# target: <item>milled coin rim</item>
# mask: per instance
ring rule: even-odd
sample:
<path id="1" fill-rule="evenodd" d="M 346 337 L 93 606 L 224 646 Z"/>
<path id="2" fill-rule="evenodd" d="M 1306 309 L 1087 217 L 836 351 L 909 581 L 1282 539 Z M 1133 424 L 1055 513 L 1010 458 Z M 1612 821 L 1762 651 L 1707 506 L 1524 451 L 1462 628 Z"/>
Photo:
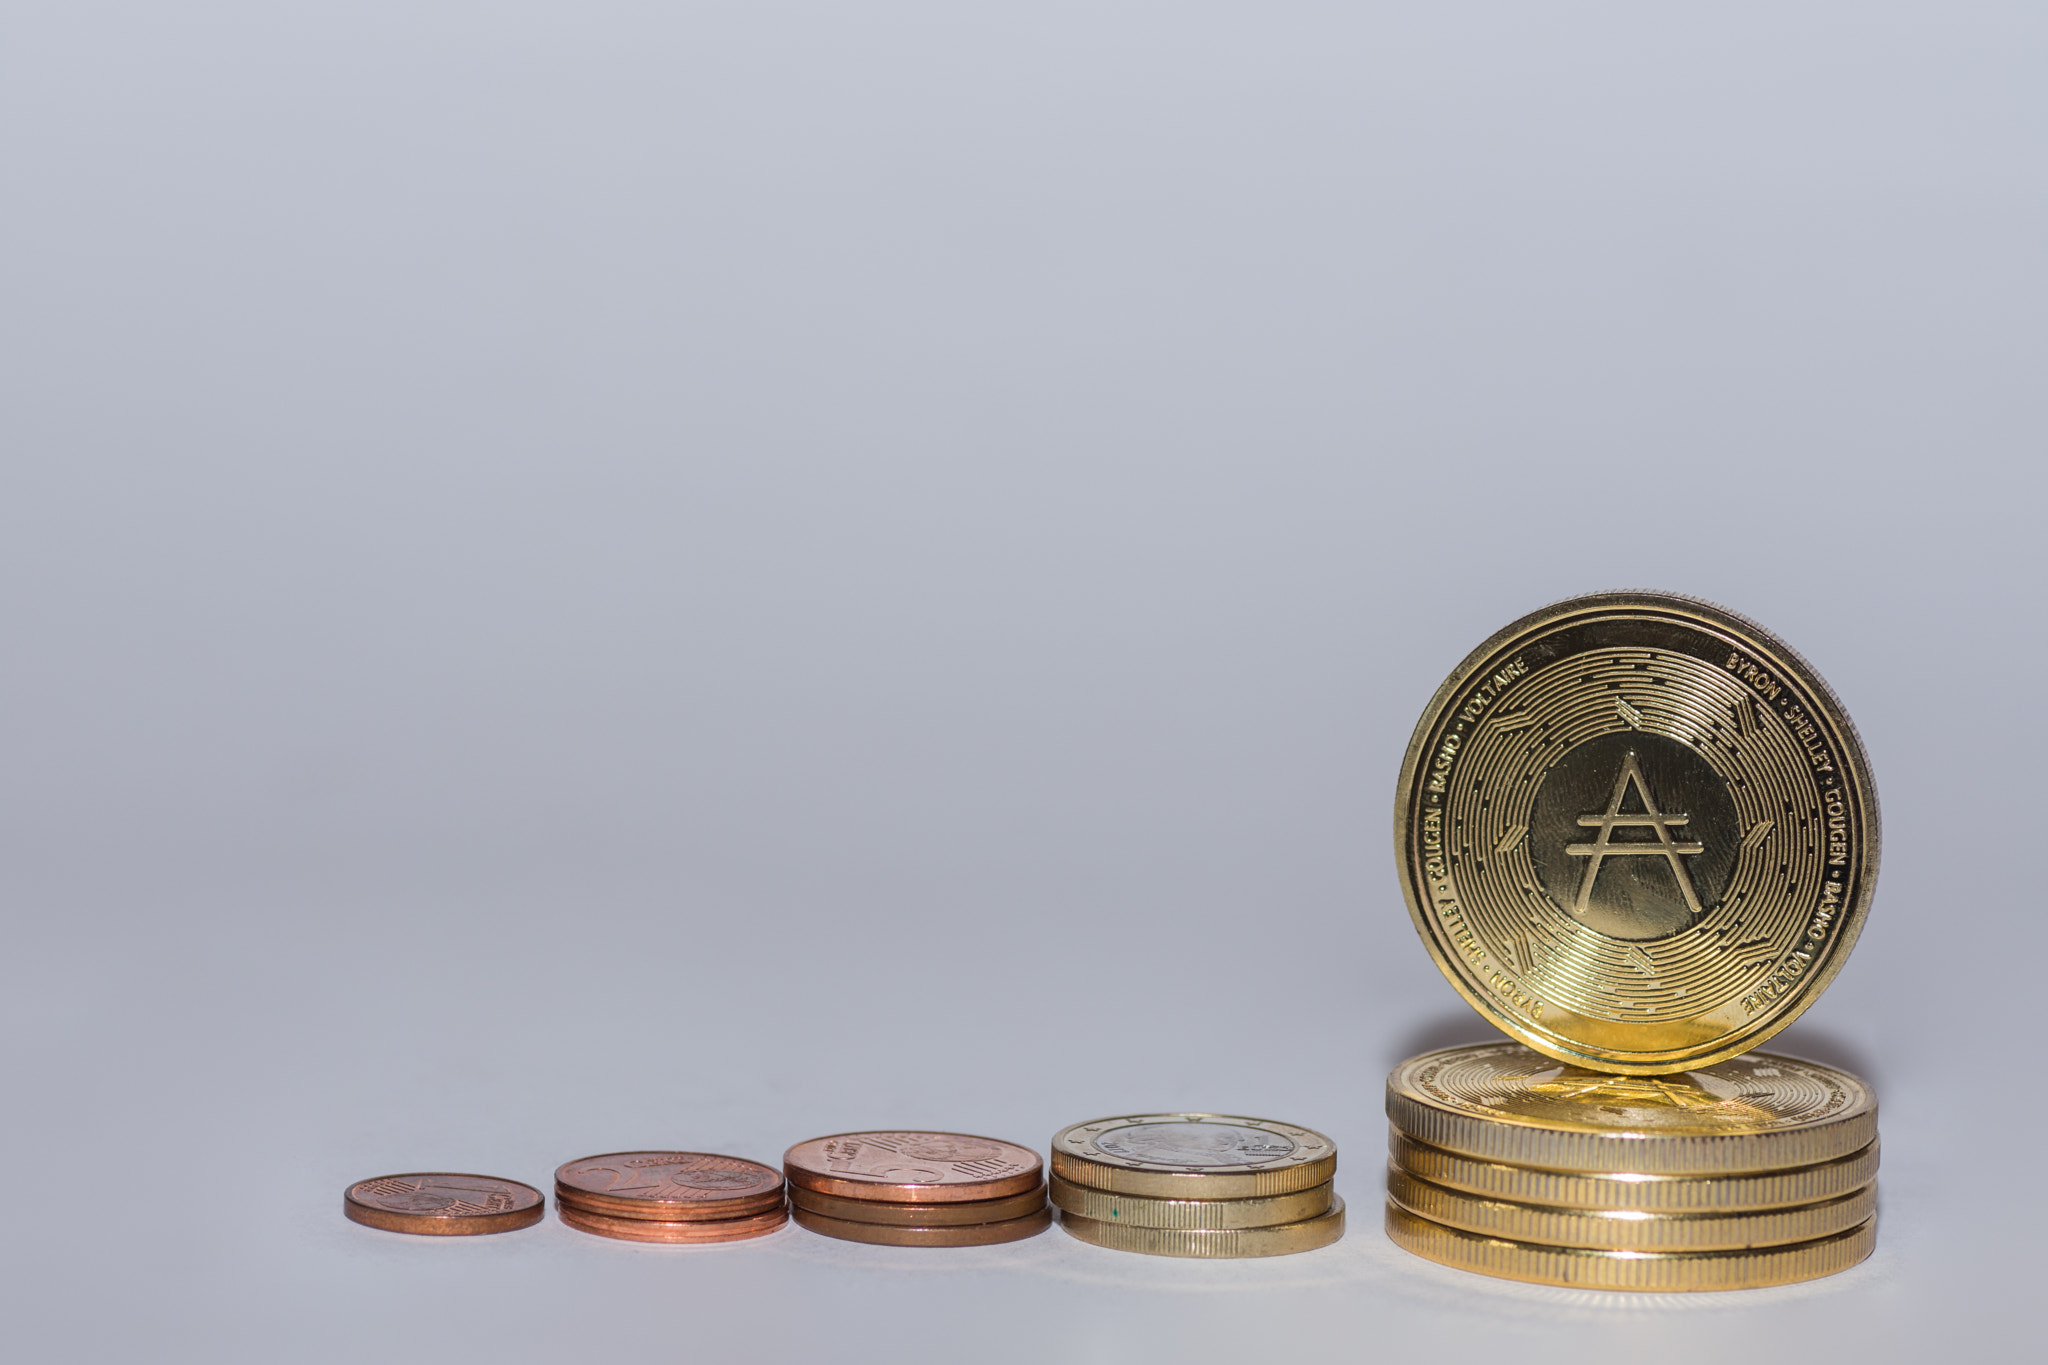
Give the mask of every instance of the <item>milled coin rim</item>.
<path id="1" fill-rule="evenodd" d="M 1247 1198 L 1190 1200 L 1150 1198 L 1094 1189 L 1069 1182 L 1055 1173 L 1049 1183 L 1049 1199 L 1063 1212 L 1093 1221 L 1136 1227 L 1217 1231 L 1272 1226 L 1303 1221 L 1325 1214 L 1335 1196 L 1332 1182 L 1286 1194 Z"/>
<path id="2" fill-rule="evenodd" d="M 1055 1133 L 1051 1146 L 1051 1170 L 1070 1183 L 1117 1194 L 1185 1200 L 1264 1197 L 1292 1193 L 1329 1181 L 1335 1174 L 1338 1147 L 1325 1133 L 1298 1125 L 1246 1116 L 1190 1111 L 1111 1116 L 1069 1125 Z M 1202 1168 L 1132 1161 L 1100 1150 L 1093 1138 L 1115 1127 L 1196 1122 L 1214 1122 L 1272 1132 L 1311 1149 L 1263 1163 L 1238 1163 Z"/>
<path id="3" fill-rule="evenodd" d="M 1824 677 L 1793 648 L 1761 624 L 1706 599 L 1652 590 L 1613 590 L 1561 599 L 1527 614 L 1494 633 L 1464 657 L 1431 697 L 1414 729 L 1399 770 L 1393 824 L 1397 872 L 1411 920 L 1430 957 L 1455 990 L 1488 1022 L 1529 1046 L 1556 1059 L 1612 1073 L 1652 1075 L 1700 1068 L 1753 1050 L 1791 1024 L 1821 996 L 1845 965 L 1863 928 L 1878 880 L 1882 842 L 1879 803 L 1866 752 L 1852 718 Z M 1789 992 L 1744 1027 L 1699 1046 L 1625 1051 L 1582 1043 L 1544 1030 L 1466 980 L 1459 956 L 1438 942 L 1424 889 L 1416 883 L 1409 828 L 1422 772 L 1438 722 L 1472 679 L 1490 667 L 1515 644 L 1554 632 L 1570 622 L 1621 612 L 1684 620 L 1714 633 L 1738 636 L 1744 653 L 1792 678 L 1825 708 L 1843 762 L 1851 772 L 1859 827 L 1866 831 L 1854 895 L 1845 903 L 1824 959 Z"/>
<path id="4" fill-rule="evenodd" d="M 1345 1206 L 1342 1198 L 1333 1195 L 1328 1209 L 1317 1216 L 1291 1223 L 1252 1228 L 1218 1229 L 1156 1228 L 1114 1224 L 1061 1212 L 1060 1225 L 1077 1239 L 1112 1250 L 1171 1257 L 1209 1259 L 1240 1259 L 1297 1254 L 1335 1244 L 1345 1233 Z"/>
<path id="5" fill-rule="evenodd" d="M 1523 1282 L 1590 1290 L 1663 1293 L 1717 1291 L 1767 1287 L 1809 1281 L 1846 1271 L 1867 1258 L 1876 1246 L 1877 1217 L 1831 1237 L 1769 1248 L 1692 1252 L 1646 1252 L 1554 1247 L 1475 1235 L 1421 1218 L 1389 1200 L 1384 1227 L 1389 1240 L 1418 1257 L 1450 1268 Z"/>

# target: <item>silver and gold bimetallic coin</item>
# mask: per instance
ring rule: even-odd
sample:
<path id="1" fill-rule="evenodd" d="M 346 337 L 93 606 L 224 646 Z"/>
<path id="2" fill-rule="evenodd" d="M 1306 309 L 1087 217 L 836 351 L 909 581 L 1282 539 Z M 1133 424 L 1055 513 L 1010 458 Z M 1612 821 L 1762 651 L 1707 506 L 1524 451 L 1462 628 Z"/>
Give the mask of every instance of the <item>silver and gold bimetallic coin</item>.
<path id="1" fill-rule="evenodd" d="M 1060 1129 L 1052 1141 L 1052 1171 L 1065 1182 L 1100 1191 L 1166 1200 L 1206 1200 L 1260 1198 L 1297 1192 L 1330 1182 L 1336 1167 L 1336 1146 L 1326 1135 L 1302 1127 L 1255 1118 L 1199 1113 L 1162 1113 L 1100 1119 Z"/>
<path id="2" fill-rule="evenodd" d="M 1855 1076 L 1813 1063 L 1757 1052 L 1674 1075 L 1651 1077 L 1608 1074 L 1565 1065 L 1517 1043 L 1502 1041 L 1427 1052 L 1396 1067 L 1387 1081 L 1387 1118 L 1400 1133 L 1426 1146 L 1481 1162 L 1567 1173 L 1697 1177 L 1786 1172 L 1840 1160 L 1869 1148 L 1877 1137 L 1875 1097 Z"/>
<path id="3" fill-rule="evenodd" d="M 1344 1231 L 1344 1206 L 1342 1200 L 1333 1196 L 1327 1210 L 1313 1218 L 1271 1226 L 1218 1229 L 1147 1227 L 1081 1217 L 1062 1210 L 1060 1224 L 1074 1237 L 1106 1248 L 1144 1254 L 1193 1258 L 1247 1258 L 1293 1254 L 1328 1246 L 1341 1239 Z"/>
<path id="4" fill-rule="evenodd" d="M 1875 886 L 1880 841 L 1876 793 L 1859 739 L 1839 701 L 1806 661 L 1758 625 L 1704 601 L 1654 592 L 1613 592 L 1567 600 L 1515 621 L 1469 654 L 1430 701 L 1409 744 L 1396 794 L 1395 833 L 1403 888 L 1417 929 L 1445 977 L 1495 1026 L 1548 1056 L 1600 1070 L 1652 1076 L 1707 1066 L 1754 1048 L 1805 1010 L 1840 970 L 1859 933 Z"/>
<path id="5" fill-rule="evenodd" d="M 1090 1220 L 1124 1226 L 1176 1229 L 1225 1230 L 1264 1227 L 1307 1220 L 1325 1213 L 1334 1199 L 1333 1185 L 1329 1182 L 1290 1194 L 1234 1199 L 1165 1199 L 1122 1194 L 1075 1185 L 1054 1174 L 1049 1183 L 1049 1199 L 1061 1212 Z"/>

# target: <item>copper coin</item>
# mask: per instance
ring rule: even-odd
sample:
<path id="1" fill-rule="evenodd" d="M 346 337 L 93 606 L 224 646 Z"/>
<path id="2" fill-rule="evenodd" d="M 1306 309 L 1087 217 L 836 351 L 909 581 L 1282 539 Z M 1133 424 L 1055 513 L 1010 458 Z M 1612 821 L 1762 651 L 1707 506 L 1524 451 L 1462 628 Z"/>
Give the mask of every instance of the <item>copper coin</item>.
<path id="1" fill-rule="evenodd" d="M 678 1221 L 744 1217 L 781 1207 L 784 1179 L 773 1167 L 731 1156 L 674 1151 L 642 1151 L 604 1154 L 566 1163 L 555 1172 L 557 1201 L 596 1215 Z"/>
<path id="2" fill-rule="evenodd" d="M 791 1216 L 804 1228 L 829 1237 L 878 1245 L 955 1247 L 987 1245 L 1015 1241 L 1037 1235 L 1051 1225 L 1052 1209 L 1048 1206 L 1024 1217 L 976 1225 L 914 1227 L 892 1226 L 826 1217 L 797 1206 Z"/>
<path id="3" fill-rule="evenodd" d="M 363 1180 L 347 1188 L 344 1197 L 344 1214 L 358 1223 L 388 1231 L 422 1235 L 456 1236 L 489 1234 L 520 1229 L 540 1221 L 546 1209 L 540 1191 L 519 1182 L 471 1174 L 445 1173 L 406 1173 Z"/>
<path id="4" fill-rule="evenodd" d="M 1027 1192 L 1043 1183 L 1042 1161 L 1035 1150 L 992 1139 L 946 1132 L 878 1131 L 831 1135 L 795 1145 L 785 1155 L 784 1171 L 791 1185 L 846 1198 L 914 1204 L 952 1203 L 1000 1198 Z"/>
<path id="5" fill-rule="evenodd" d="M 780 1206 L 770 1212 L 743 1217 L 713 1220 L 660 1220 L 640 1218 L 619 1218 L 590 1213 L 557 1202 L 558 1217 L 566 1225 L 588 1233 L 615 1239 L 659 1243 L 707 1243 L 747 1239 L 773 1233 L 787 1222 L 787 1210 Z"/>
<path id="6" fill-rule="evenodd" d="M 937 1204 L 908 1204 L 862 1199 L 849 1199 L 792 1186 L 789 1192 L 792 1204 L 804 1211 L 846 1221 L 903 1227 L 934 1227 L 982 1224 L 1028 1216 L 1046 1205 L 1047 1195 L 1043 1185 L 1026 1193 L 999 1199 Z"/>

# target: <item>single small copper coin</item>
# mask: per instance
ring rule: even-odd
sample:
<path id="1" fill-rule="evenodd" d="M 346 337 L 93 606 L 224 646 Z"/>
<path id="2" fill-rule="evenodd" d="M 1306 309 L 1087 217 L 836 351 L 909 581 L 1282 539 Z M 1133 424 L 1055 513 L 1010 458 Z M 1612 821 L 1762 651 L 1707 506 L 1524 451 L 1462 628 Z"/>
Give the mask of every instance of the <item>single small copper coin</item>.
<path id="1" fill-rule="evenodd" d="M 988 1245 L 1014 1241 L 1037 1235 L 1051 1225 L 1052 1211 L 1049 1205 L 1027 1216 L 989 1223 L 957 1226 L 904 1227 L 840 1219 L 819 1215 L 799 1206 L 792 1210 L 792 1218 L 806 1229 L 832 1238 L 878 1245 L 956 1247 Z"/>
<path id="2" fill-rule="evenodd" d="M 563 1164 L 555 1174 L 557 1201 L 596 1215 L 676 1221 L 713 1220 L 749 1216 L 781 1207 L 784 1179 L 773 1167 L 736 1157 L 677 1151 L 644 1151 L 603 1154 Z"/>
<path id="3" fill-rule="evenodd" d="M 557 1202 L 557 1213 L 563 1224 L 585 1232 L 614 1239 L 658 1243 L 708 1243 L 747 1239 L 773 1233 L 787 1222 L 787 1209 L 779 1206 L 771 1212 L 744 1217 L 713 1220 L 660 1220 L 640 1218 L 620 1218 L 591 1213 Z"/>
<path id="4" fill-rule="evenodd" d="M 448 1173 L 408 1173 L 365 1179 L 346 1188 L 343 1213 L 354 1222 L 387 1231 L 421 1235 L 456 1236 L 498 1233 L 531 1226 L 543 1217 L 546 1205 L 539 1191 L 520 1182 L 470 1174 Z"/>
<path id="5" fill-rule="evenodd" d="M 1028 1216 L 1047 1205 L 1047 1192 L 1043 1185 L 1024 1194 L 997 1199 L 938 1204 L 904 1204 L 877 1200 L 850 1199 L 793 1186 L 789 1189 L 792 1204 L 804 1211 L 841 1220 L 902 1227 L 934 1227 L 984 1224 Z"/>
<path id="6" fill-rule="evenodd" d="M 791 1186 L 848 1198 L 910 1204 L 952 1203 L 1001 1198 L 1030 1191 L 1043 1183 L 1043 1164 L 1036 1150 L 989 1138 L 945 1132 L 877 1131 L 834 1135 L 799 1143 L 785 1154 L 784 1171 Z"/>

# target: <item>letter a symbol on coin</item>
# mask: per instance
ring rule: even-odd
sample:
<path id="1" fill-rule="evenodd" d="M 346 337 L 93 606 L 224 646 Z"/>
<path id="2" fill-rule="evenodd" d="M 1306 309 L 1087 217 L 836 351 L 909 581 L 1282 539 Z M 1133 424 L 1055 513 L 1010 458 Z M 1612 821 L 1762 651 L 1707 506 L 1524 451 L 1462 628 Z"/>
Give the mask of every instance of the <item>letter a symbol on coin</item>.
<path id="1" fill-rule="evenodd" d="M 1704 913 L 1681 855 L 1698 855 L 1705 850 L 1700 842 L 1681 842 L 1673 838 L 1673 827 L 1688 824 L 1687 814 L 1661 814 L 1634 751 L 1627 752 L 1605 813 L 1578 817 L 1578 825 L 1600 829 L 1593 842 L 1567 845 L 1565 851 L 1571 856 L 1589 858 L 1575 902 L 1574 913 L 1585 914 L 1600 867 L 1607 857 L 1653 855 L 1666 857 L 1688 909 L 1695 915 Z M 1613 843 L 1613 830 L 1622 827 L 1648 827 L 1657 831 L 1655 842 Z M 1642 814 L 1622 814 L 1621 807 L 1632 783 L 1645 809 Z"/>

